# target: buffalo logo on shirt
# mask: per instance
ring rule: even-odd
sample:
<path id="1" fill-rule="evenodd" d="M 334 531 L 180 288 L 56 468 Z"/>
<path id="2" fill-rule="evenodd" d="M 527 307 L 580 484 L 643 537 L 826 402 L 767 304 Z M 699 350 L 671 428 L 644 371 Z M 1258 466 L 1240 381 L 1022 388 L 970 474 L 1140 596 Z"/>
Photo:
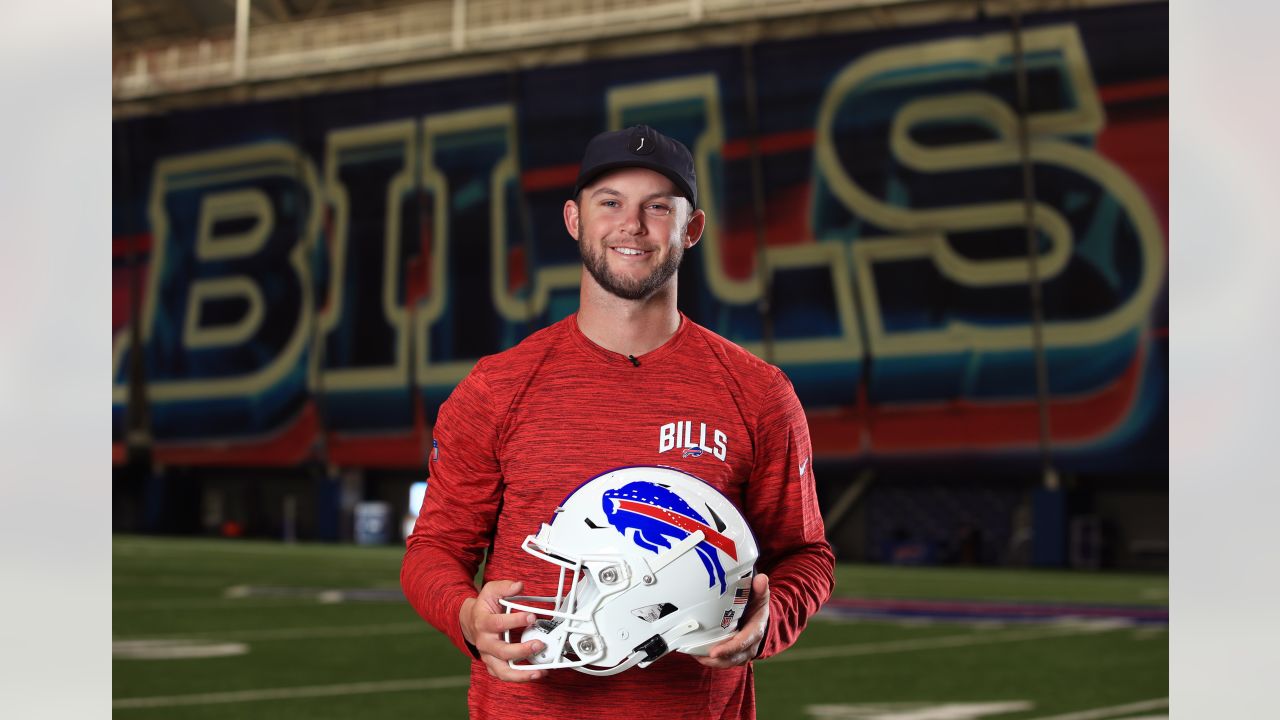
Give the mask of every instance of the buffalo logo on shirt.
<path id="1" fill-rule="evenodd" d="M 722 430 L 708 427 L 706 422 L 698 423 L 696 435 L 693 421 L 682 420 L 664 424 L 659 429 L 659 454 L 678 448 L 683 449 L 683 457 L 701 457 L 704 452 L 709 452 L 721 461 L 725 461 L 727 456 L 727 436 Z M 709 436 L 715 445 L 708 444 Z"/>
<path id="2" fill-rule="evenodd" d="M 667 487 L 646 481 L 634 481 L 620 488 L 603 492 L 602 504 L 608 523 L 641 548 L 656 553 L 662 548 L 671 549 L 673 542 L 680 542 L 696 531 L 702 530 L 705 539 L 694 548 L 708 574 L 710 588 L 719 582 L 721 595 L 726 591 L 725 571 L 717 553 L 722 552 L 733 560 L 737 560 L 736 542 L 712 526 L 680 496 Z"/>

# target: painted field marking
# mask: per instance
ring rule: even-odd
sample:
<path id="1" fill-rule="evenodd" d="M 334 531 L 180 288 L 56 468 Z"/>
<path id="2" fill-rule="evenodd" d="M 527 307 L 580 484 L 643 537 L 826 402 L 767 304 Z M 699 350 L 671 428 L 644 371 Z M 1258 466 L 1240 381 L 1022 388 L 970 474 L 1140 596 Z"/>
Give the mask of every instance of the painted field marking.
<path id="1" fill-rule="evenodd" d="M 965 702 L 944 703 L 912 702 L 886 703 L 826 704 L 805 706 L 806 713 L 816 720 L 977 720 L 995 715 L 1031 710 L 1034 705 L 1028 701 L 1001 701 L 981 703 Z"/>
<path id="2" fill-rule="evenodd" d="M 136 611 L 177 608 L 228 609 L 252 607 L 287 607 L 325 605 L 353 602 L 384 604 L 401 604 L 407 602 L 400 587 L 318 588 L 314 587 L 233 585 L 224 588 L 221 597 L 184 598 L 167 600 L 149 600 L 118 602 L 113 604 L 113 611 Z"/>
<path id="3" fill-rule="evenodd" d="M 140 639 L 136 640 L 115 640 L 112 644 L 112 654 L 114 659 L 144 660 L 201 659 L 242 655 L 248 652 L 248 646 L 238 642 L 219 642 L 207 640 L 177 639 Z"/>
<path id="4" fill-rule="evenodd" d="M 295 586 L 267 586 L 235 585 L 226 588 L 223 593 L 223 597 L 232 599 L 253 598 L 296 598 L 313 599 L 321 603 L 328 604 L 352 602 L 404 603 L 406 599 L 400 587 L 378 587 L 326 588 Z"/>
<path id="5" fill-rule="evenodd" d="M 246 640 L 259 641 L 266 640 L 311 639 L 406 634 L 426 631 L 428 627 L 420 621 L 352 626 L 332 626 L 262 629 L 160 633 L 149 635 L 144 638 L 117 638 L 114 642 L 130 642 L 149 641 L 161 638 L 197 638 L 231 640 Z"/>
<path id="6" fill-rule="evenodd" d="M 1165 708 L 1169 707 L 1169 699 L 1165 697 L 1120 705 L 1098 708 L 1041 718 L 1036 720 L 1102 720 L 1108 718 L 1115 718 L 1133 713 Z"/>
<path id="7" fill-rule="evenodd" d="M 1106 632 L 1121 629 L 1112 625 L 1081 624 L 996 633 L 984 633 L 944 636 L 827 647 L 792 649 L 761 662 L 760 668 L 780 662 L 813 660 L 942 648 L 963 647 L 1062 637 L 1072 637 L 1084 634 Z"/>
<path id="8" fill-rule="evenodd" d="M 467 686 L 470 676 L 447 676 L 434 678 L 280 688 L 181 695 L 113 699 L 113 709 L 147 708 L 244 702 L 437 689 Z M 781 662 L 889 653 L 1071 636 L 1094 632 L 1105 632 L 1115 628 L 1083 625 L 996 634 L 963 635 L 796 650 L 792 650 L 763 662 L 762 667 Z"/>
<path id="9" fill-rule="evenodd" d="M 180 587 L 213 588 L 222 586 L 226 583 L 218 578 L 204 578 L 178 575 L 168 576 L 127 575 L 113 574 L 112 579 L 112 585 L 151 587 Z"/>
<path id="10" fill-rule="evenodd" d="M 133 556 L 156 555 L 180 555 L 190 553 L 310 557 L 322 555 L 328 560 L 361 560 L 367 562 L 370 558 L 382 556 L 400 558 L 399 552 L 391 547 L 323 547 L 318 544 L 303 544 L 293 545 L 281 543 L 242 544 L 236 541 L 214 541 L 170 544 L 161 542 L 120 540 L 115 538 L 112 543 L 113 554 Z"/>
<path id="11" fill-rule="evenodd" d="M 372 694 L 463 687 L 469 683 L 469 676 L 448 676 L 444 677 L 296 687 L 286 688 L 270 688 L 254 690 L 116 699 L 112 701 L 112 709 L 134 709 L 232 703 L 259 701 Z"/>
<path id="12" fill-rule="evenodd" d="M 155 610 L 178 609 L 205 609 L 212 610 L 225 609 L 270 608 L 295 609 L 301 606 L 315 607 L 325 605 L 314 597 L 309 598 L 273 598 L 251 599 L 223 598 L 199 599 L 179 599 L 160 601 L 137 601 L 115 602 L 112 606 L 112 612 L 141 612 Z"/>

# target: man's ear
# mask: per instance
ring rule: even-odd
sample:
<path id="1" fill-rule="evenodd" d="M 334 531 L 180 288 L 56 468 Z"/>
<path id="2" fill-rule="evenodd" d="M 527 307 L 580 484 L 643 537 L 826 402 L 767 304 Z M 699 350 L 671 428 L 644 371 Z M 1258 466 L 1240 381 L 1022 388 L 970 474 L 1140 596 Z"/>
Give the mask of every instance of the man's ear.
<path id="1" fill-rule="evenodd" d="M 566 229 L 571 236 L 578 241 L 579 207 L 575 199 L 570 199 L 565 201 L 563 208 L 563 217 Z"/>
<path id="2" fill-rule="evenodd" d="M 706 216 L 703 210 L 699 209 L 694 211 L 685 229 L 683 241 L 686 250 L 697 244 L 705 228 Z"/>

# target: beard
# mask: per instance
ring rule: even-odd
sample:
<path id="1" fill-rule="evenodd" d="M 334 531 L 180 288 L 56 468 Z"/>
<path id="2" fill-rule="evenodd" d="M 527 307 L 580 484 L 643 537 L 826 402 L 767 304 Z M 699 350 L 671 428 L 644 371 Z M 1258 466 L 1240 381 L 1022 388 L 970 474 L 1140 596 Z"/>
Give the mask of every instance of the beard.
<path id="1" fill-rule="evenodd" d="M 601 244 L 587 241 L 583 235 L 581 221 L 578 225 L 578 236 L 582 239 L 578 244 L 581 260 L 590 274 L 601 287 L 613 295 L 626 300 L 639 300 L 647 298 L 667 283 L 679 268 L 683 257 L 683 246 L 678 243 L 671 244 L 671 251 L 664 262 L 653 270 L 647 277 L 639 279 L 617 275 L 611 272 L 607 264 L 607 254 L 610 250 Z"/>

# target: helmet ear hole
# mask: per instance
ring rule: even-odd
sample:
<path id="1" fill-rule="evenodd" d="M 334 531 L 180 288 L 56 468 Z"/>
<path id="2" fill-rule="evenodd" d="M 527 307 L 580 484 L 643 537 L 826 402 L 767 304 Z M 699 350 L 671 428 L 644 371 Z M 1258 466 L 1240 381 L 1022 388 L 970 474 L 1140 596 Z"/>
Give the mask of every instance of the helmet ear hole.
<path id="1" fill-rule="evenodd" d="M 660 619 L 678 611 L 677 607 L 670 603 L 660 603 L 637 608 L 632 610 L 631 614 L 645 622 L 652 623 Z"/>

